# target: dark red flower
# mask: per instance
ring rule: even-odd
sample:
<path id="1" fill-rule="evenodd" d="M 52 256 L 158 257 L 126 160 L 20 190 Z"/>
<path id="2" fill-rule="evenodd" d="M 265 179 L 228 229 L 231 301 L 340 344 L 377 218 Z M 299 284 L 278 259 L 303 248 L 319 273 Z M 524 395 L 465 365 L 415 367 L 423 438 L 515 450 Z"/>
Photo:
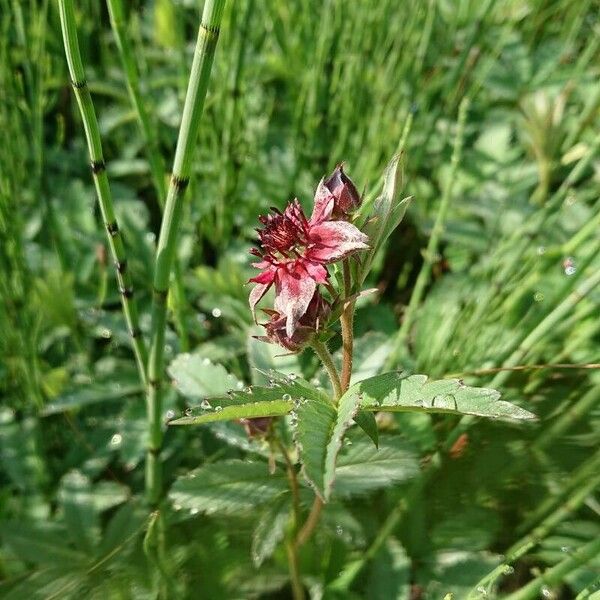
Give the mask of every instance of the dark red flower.
<path id="1" fill-rule="evenodd" d="M 330 307 L 317 290 L 312 298 L 306 311 L 300 318 L 296 328 L 291 336 L 287 335 L 286 327 L 287 317 L 274 310 L 265 309 L 264 311 L 270 318 L 264 325 L 266 332 L 266 336 L 261 336 L 257 338 L 268 343 L 275 343 L 292 352 L 300 352 L 316 332 L 323 329 L 331 313 Z"/>
<path id="2" fill-rule="evenodd" d="M 305 314 L 319 284 L 327 282 L 328 272 L 324 265 L 340 260 L 359 250 L 368 248 L 368 237 L 347 221 L 330 221 L 331 209 L 316 206 L 309 221 L 306 217 L 297 199 L 288 204 L 283 213 L 277 209 L 272 209 L 272 214 L 258 218 L 265 227 L 258 230 L 262 252 L 255 249 L 251 251 L 262 260 L 253 265 L 261 270 L 261 274 L 249 280 L 257 284 L 251 292 L 249 300 L 252 310 L 274 283 L 276 292 L 275 309 L 285 320 L 285 330 L 288 338 L 292 338 L 301 317 Z"/>
<path id="3" fill-rule="evenodd" d="M 343 164 L 339 164 L 328 178 L 321 180 L 317 188 L 315 195 L 315 210 L 313 214 L 325 215 L 325 218 L 346 219 L 348 215 L 359 207 L 361 202 L 361 198 L 353 182 L 343 171 Z"/>

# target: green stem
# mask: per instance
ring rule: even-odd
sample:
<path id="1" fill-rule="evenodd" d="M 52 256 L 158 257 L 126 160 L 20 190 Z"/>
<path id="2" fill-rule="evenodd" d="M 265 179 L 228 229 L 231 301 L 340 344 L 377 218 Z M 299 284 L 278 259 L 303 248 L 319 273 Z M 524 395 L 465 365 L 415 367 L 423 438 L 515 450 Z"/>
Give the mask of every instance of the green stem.
<path id="1" fill-rule="evenodd" d="M 145 344 L 140 330 L 137 307 L 133 297 L 133 286 L 127 263 L 123 241 L 119 229 L 114 210 L 111 191 L 106 173 L 106 167 L 103 155 L 99 127 L 94 107 L 86 80 L 78 43 L 72 0 L 59 0 L 59 7 L 64 46 L 72 85 L 84 126 L 94 182 L 113 260 L 116 268 L 116 275 L 124 313 L 131 338 L 140 378 L 146 384 L 146 373 L 147 353 Z"/>
<path id="2" fill-rule="evenodd" d="M 163 433 L 161 420 L 162 400 L 161 386 L 163 378 L 164 346 L 169 281 L 175 255 L 177 238 L 182 212 L 184 192 L 189 181 L 193 153 L 213 62 L 225 0 L 206 0 L 201 22 L 184 106 L 171 179 L 158 241 L 153 286 L 152 319 L 152 338 L 148 371 L 148 398 L 147 405 L 150 434 L 146 471 L 146 484 L 148 499 L 151 504 L 157 504 L 162 490 L 160 460 Z"/>
<path id="3" fill-rule="evenodd" d="M 351 380 L 353 361 L 353 326 L 355 302 L 348 300 L 351 294 L 351 282 L 350 265 L 348 259 L 345 259 L 343 263 L 344 295 L 346 304 L 340 318 L 342 337 L 343 358 L 342 362 L 341 385 L 341 390 L 343 394 L 348 388 Z"/>
<path id="4" fill-rule="evenodd" d="M 138 71 L 125 26 L 122 0 L 107 0 L 110 21 L 125 74 L 127 87 L 131 103 L 135 111 L 140 131 L 144 142 L 150 168 L 153 184 L 157 195 L 159 207 L 163 212 L 166 199 L 166 170 L 160 151 L 158 138 L 155 128 L 151 126 L 147 109 L 141 91 Z M 180 263 L 176 260 L 174 266 L 174 283 L 171 290 L 174 298 L 173 311 L 182 351 L 189 349 L 189 344 L 185 319 L 185 310 L 186 303 Z"/>
<path id="5" fill-rule="evenodd" d="M 290 576 L 290 581 L 292 586 L 293 600 L 304 600 L 305 596 L 303 586 L 301 582 L 300 574 L 298 564 L 298 559 L 296 549 L 292 541 L 286 541 L 286 549 L 288 557 L 288 565 Z"/>
<path id="6" fill-rule="evenodd" d="M 568 484 L 566 492 L 557 498 L 551 498 L 554 511 L 548 516 L 530 533 L 514 544 L 506 551 L 504 561 L 474 585 L 468 598 L 481 598 L 481 589 L 487 590 L 497 579 L 509 569 L 511 564 L 520 558 L 547 536 L 550 531 L 581 506 L 589 495 L 594 491 L 600 482 L 600 453 L 597 453 L 581 467 Z M 575 489 L 570 497 L 564 498 Z"/>
<path id="7" fill-rule="evenodd" d="M 505 600 L 530 600 L 538 597 L 542 588 L 546 586 L 550 587 L 561 584 L 569 573 L 582 566 L 592 559 L 596 557 L 600 551 L 600 537 L 598 537 L 580 548 L 566 559 L 546 571 L 519 590 L 505 597 Z"/>
<path id="8" fill-rule="evenodd" d="M 339 399 L 342 395 L 342 386 L 339 374 L 336 368 L 331 355 L 325 344 L 322 342 L 317 340 L 313 340 L 310 345 L 321 360 L 327 371 L 332 385 L 336 404 Z"/>
<path id="9" fill-rule="evenodd" d="M 401 354 L 404 343 L 411 329 L 423 296 L 425 289 L 429 282 L 433 265 L 436 259 L 439 245 L 450 204 L 456 173 L 461 157 L 464 138 L 464 132 L 469 103 L 469 98 L 464 98 L 460 105 L 458 113 L 458 121 L 452 156 L 449 176 L 441 199 L 436 218 L 424 256 L 424 262 L 418 276 L 401 326 L 394 342 L 394 346 L 387 363 L 388 368 L 395 366 Z"/>

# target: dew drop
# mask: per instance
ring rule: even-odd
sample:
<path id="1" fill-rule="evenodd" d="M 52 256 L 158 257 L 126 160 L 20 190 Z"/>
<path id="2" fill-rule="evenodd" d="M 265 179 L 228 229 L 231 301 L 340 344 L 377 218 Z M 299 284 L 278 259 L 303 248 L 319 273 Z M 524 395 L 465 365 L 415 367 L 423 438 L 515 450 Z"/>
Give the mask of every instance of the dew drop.
<path id="1" fill-rule="evenodd" d="M 572 257 L 568 257 L 563 260 L 563 267 L 565 275 L 570 276 L 574 275 L 576 273 L 577 269 L 574 259 Z"/>
<path id="2" fill-rule="evenodd" d="M 554 598 L 554 596 L 551 590 L 546 586 L 545 586 L 541 588 L 541 593 L 543 597 L 549 599 Z"/>
<path id="3" fill-rule="evenodd" d="M 209 358 L 205 357 L 204 359 L 203 357 L 202 364 L 203 366 L 207 366 L 211 364 L 211 362 Z"/>
<path id="4" fill-rule="evenodd" d="M 190 510 L 190 515 L 197 515 L 199 512 L 199 508 L 197 507 L 192 507 Z"/>
<path id="5" fill-rule="evenodd" d="M 510 565 L 506 565 L 503 570 L 504 574 L 509 575 L 514 573 L 514 568 Z"/>
<path id="6" fill-rule="evenodd" d="M 101 337 L 105 339 L 110 339 L 112 335 L 112 333 L 109 329 L 105 328 L 103 328 L 100 332 Z"/>
<path id="7" fill-rule="evenodd" d="M 220 318 L 222 316 L 222 312 L 220 308 L 214 307 L 211 312 L 212 316 L 216 318 Z"/>
<path id="8" fill-rule="evenodd" d="M 337 525 L 336 528 L 336 533 L 338 536 L 342 536 L 344 532 L 343 528 L 339 525 Z"/>
<path id="9" fill-rule="evenodd" d="M 283 394 L 282 398 L 284 401 L 288 401 L 288 402 L 292 400 L 291 395 L 286 393 L 287 394 Z"/>
<path id="10" fill-rule="evenodd" d="M 534 295 L 533 298 L 535 302 L 542 302 L 544 299 L 544 294 L 541 292 L 537 291 Z"/>
<path id="11" fill-rule="evenodd" d="M 223 407 L 222 409 L 222 406 L 216 406 L 215 409 L 216 412 L 222 411 Z"/>
<path id="12" fill-rule="evenodd" d="M 174 504 L 173 508 L 177 511 L 181 510 L 182 506 L 178 504 Z"/>
<path id="13" fill-rule="evenodd" d="M 118 447 L 122 442 L 122 435 L 118 433 L 115 433 L 111 438 L 110 442 L 111 446 L 116 447 Z"/>
<path id="14" fill-rule="evenodd" d="M 175 416 L 175 411 L 171 409 L 170 409 L 166 411 L 165 416 L 166 419 L 169 420 L 173 419 Z"/>
<path id="15" fill-rule="evenodd" d="M 483 586 L 479 586 L 478 588 L 477 586 L 477 592 L 478 592 L 483 596 L 487 596 L 487 592 L 485 588 Z"/>
<path id="16" fill-rule="evenodd" d="M 542 245 L 537 248 L 537 252 L 540 256 L 546 253 L 546 247 Z"/>
<path id="17" fill-rule="evenodd" d="M 296 380 L 297 379 L 297 375 L 295 373 L 291 373 L 288 375 L 288 379 L 292 381 Z"/>
<path id="18" fill-rule="evenodd" d="M 202 409 L 207 410 L 208 410 L 212 409 L 212 406 L 208 400 L 204 399 L 201 403 L 200 405 Z"/>
<path id="19" fill-rule="evenodd" d="M 193 411 L 191 407 L 187 407 L 184 412 L 185 416 L 190 417 L 192 415 Z"/>

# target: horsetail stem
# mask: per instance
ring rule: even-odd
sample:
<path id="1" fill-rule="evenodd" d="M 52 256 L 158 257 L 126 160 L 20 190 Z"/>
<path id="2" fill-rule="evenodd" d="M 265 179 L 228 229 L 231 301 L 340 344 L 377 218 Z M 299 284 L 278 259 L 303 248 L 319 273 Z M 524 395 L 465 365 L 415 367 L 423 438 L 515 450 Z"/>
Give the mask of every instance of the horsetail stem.
<path id="1" fill-rule="evenodd" d="M 72 85 L 83 123 L 88 147 L 91 168 L 98 199 L 110 249 L 116 270 L 116 274 L 123 310 L 131 338 L 140 378 L 145 385 L 146 382 L 147 351 L 139 326 L 137 306 L 133 297 L 134 292 L 123 243 L 115 213 L 103 155 L 98 122 L 86 79 L 78 43 L 72 0 L 59 0 L 59 10 L 65 53 Z"/>
<path id="2" fill-rule="evenodd" d="M 158 137 L 150 122 L 147 108 L 141 91 L 138 70 L 125 27 L 123 5 L 121 0 L 107 0 L 110 21 L 125 74 L 127 88 L 131 103 L 135 111 L 140 131 L 144 141 L 152 179 L 157 196 L 159 207 L 163 212 L 166 199 L 166 169 L 159 148 Z M 185 292 L 179 260 L 174 263 L 174 281 L 172 289 L 174 298 L 173 309 L 181 350 L 185 351 L 189 349 L 189 343 L 185 321 Z"/>
<path id="3" fill-rule="evenodd" d="M 185 189 L 188 183 L 191 170 L 191 163 L 218 38 L 225 0 L 206 0 L 199 30 L 176 149 L 173 168 L 157 248 L 153 286 L 151 344 L 148 372 L 148 385 L 147 406 L 150 435 L 146 466 L 146 487 L 149 503 L 156 504 L 160 497 L 162 485 L 161 480 L 160 452 L 163 435 L 161 418 L 162 406 L 161 386 L 163 377 L 164 347 L 167 301 L 170 274 L 173 263 Z"/>

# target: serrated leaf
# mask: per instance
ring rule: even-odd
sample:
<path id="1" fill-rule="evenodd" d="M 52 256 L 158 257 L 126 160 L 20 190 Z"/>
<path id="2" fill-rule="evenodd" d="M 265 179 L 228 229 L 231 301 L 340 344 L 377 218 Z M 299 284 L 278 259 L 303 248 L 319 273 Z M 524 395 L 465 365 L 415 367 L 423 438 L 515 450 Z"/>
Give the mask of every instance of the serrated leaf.
<path id="1" fill-rule="evenodd" d="M 168 373 L 172 377 L 175 388 L 183 395 L 189 398 L 198 399 L 223 394 L 229 390 L 238 388 L 243 385 L 221 365 L 212 363 L 209 359 L 186 353 L 177 356 L 171 363 L 168 369 Z"/>
<path id="2" fill-rule="evenodd" d="M 339 401 L 337 409 L 335 424 L 332 429 L 329 441 L 326 448 L 325 466 L 323 482 L 325 500 L 329 500 L 332 491 L 333 483 L 335 478 L 336 462 L 338 454 L 342 446 L 343 439 L 346 432 L 353 422 L 353 420 L 358 411 L 361 398 L 357 395 L 345 395 Z"/>
<path id="3" fill-rule="evenodd" d="M 387 487 L 414 477 L 419 471 L 418 457 L 412 447 L 405 441 L 395 436 L 382 438 L 380 449 L 375 448 L 365 440 L 353 441 L 347 452 L 340 456 L 336 469 L 335 496 L 351 496 L 363 494 L 373 490 Z"/>
<path id="4" fill-rule="evenodd" d="M 287 375 L 272 370 L 261 373 L 270 381 L 269 387 L 259 386 L 254 386 L 244 389 L 231 389 L 224 395 L 204 397 L 204 405 L 188 409 L 193 414 L 171 421 L 171 425 L 191 425 L 219 421 L 285 415 L 293 409 L 295 403 L 299 403 L 307 399 L 317 399 L 321 401 L 328 401 L 325 393 L 305 380 L 294 375 Z"/>
<path id="5" fill-rule="evenodd" d="M 285 534 L 285 528 L 289 518 L 289 498 L 286 496 L 282 496 L 264 510 L 259 519 L 252 535 L 252 545 L 251 549 L 253 562 L 256 568 L 260 567 L 263 562 L 272 555 L 277 545 L 283 538 Z"/>
<path id="6" fill-rule="evenodd" d="M 236 420 L 244 418 L 252 418 L 282 416 L 291 411 L 294 405 L 293 402 L 284 400 L 274 400 L 222 407 L 218 405 L 211 411 L 206 411 L 202 414 L 197 416 L 188 416 L 170 421 L 168 425 L 196 425 L 206 423 L 219 421 Z"/>
<path id="7" fill-rule="evenodd" d="M 430 380 L 424 375 L 413 375 L 397 372 L 390 372 L 364 380 L 354 385 L 345 393 L 340 402 L 344 401 L 346 396 L 360 398 L 360 406 L 366 410 L 389 411 L 413 411 L 467 415 L 518 420 L 528 420 L 536 418 L 534 414 L 511 403 L 499 400 L 500 393 L 492 389 L 467 386 L 457 379 L 437 380 Z"/>
<path id="8" fill-rule="evenodd" d="M 169 496 L 176 510 L 184 509 L 193 514 L 201 513 L 231 515 L 254 508 L 271 500 L 287 490 L 287 479 L 279 474 L 270 475 L 266 463 L 260 462 L 249 462 L 238 460 L 228 460 L 219 463 L 207 464 L 176 480 L 171 489 Z"/>
<path id="9" fill-rule="evenodd" d="M 333 431 L 336 424 L 337 412 L 335 408 L 329 401 L 322 399 L 313 399 L 299 403 L 295 411 L 294 438 L 303 468 L 303 474 L 316 493 L 321 499 L 325 500 L 325 479 L 327 448 L 331 440 Z"/>

